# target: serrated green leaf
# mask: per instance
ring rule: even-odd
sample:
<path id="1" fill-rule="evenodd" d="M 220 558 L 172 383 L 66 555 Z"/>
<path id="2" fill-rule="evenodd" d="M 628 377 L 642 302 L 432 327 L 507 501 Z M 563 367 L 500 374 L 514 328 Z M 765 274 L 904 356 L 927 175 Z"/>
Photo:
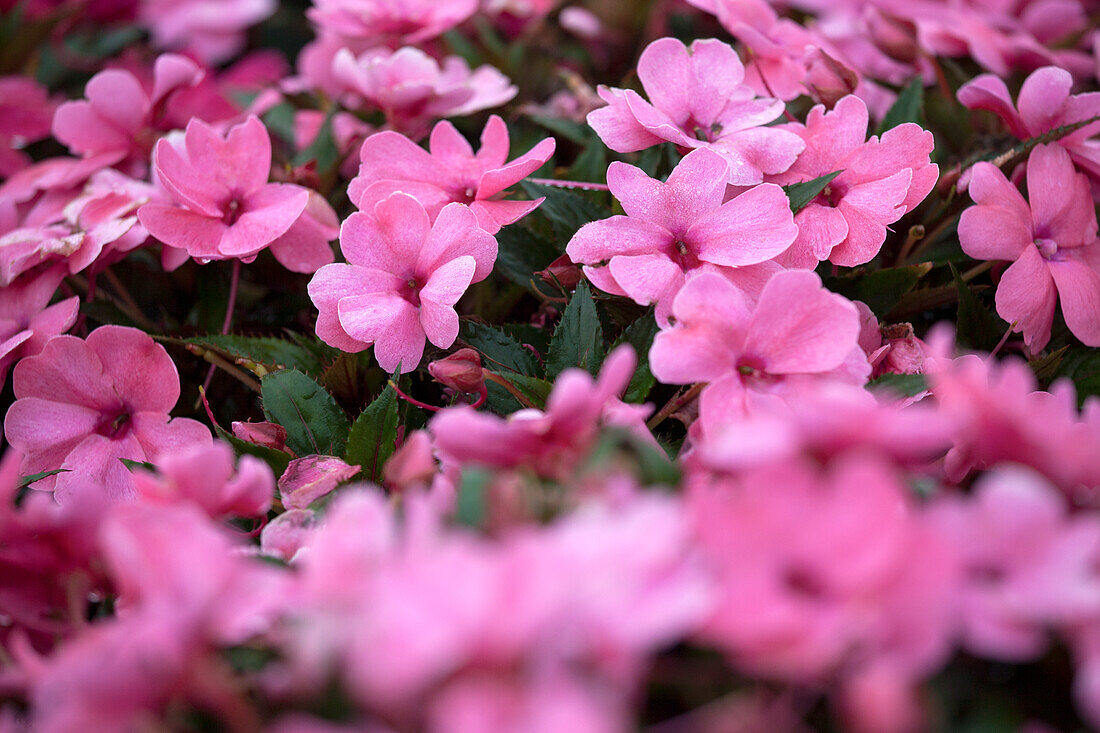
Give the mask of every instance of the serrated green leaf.
<path id="1" fill-rule="evenodd" d="M 296 369 L 308 375 L 319 375 L 324 367 L 319 351 L 309 347 L 305 343 L 272 337 L 252 337 L 233 335 L 212 334 L 204 336 L 188 338 L 184 341 L 223 353 L 232 363 L 239 359 L 245 359 L 261 365 L 270 371 L 289 368 Z"/>
<path id="2" fill-rule="evenodd" d="M 591 129 L 585 125 L 570 120 L 542 115 L 531 115 L 530 119 L 555 134 L 579 145 L 586 145 L 590 142 L 592 135 Z"/>
<path id="3" fill-rule="evenodd" d="M 1044 384 L 1048 383 L 1056 377 L 1063 360 L 1069 348 L 1068 344 L 1039 359 L 1030 360 L 1028 364 L 1039 381 Z"/>
<path id="4" fill-rule="evenodd" d="M 499 369 L 504 373 L 513 372 L 529 376 L 536 376 L 540 373 L 538 364 L 533 353 L 508 334 L 497 328 L 473 321 L 464 321 L 461 325 L 459 338 L 481 354 L 484 368 L 495 370 Z"/>
<path id="5" fill-rule="evenodd" d="M 874 390 L 881 390 L 891 392 L 896 395 L 910 397 L 921 393 L 928 389 L 927 378 L 922 374 L 903 374 L 887 373 L 868 383 L 867 388 Z"/>
<path id="6" fill-rule="evenodd" d="M 623 332 L 612 348 L 616 347 L 622 344 L 629 344 L 633 347 L 638 359 L 638 365 L 628 385 L 623 398 L 627 403 L 643 403 L 656 381 L 650 369 L 648 355 L 651 346 L 656 335 L 660 330 L 651 311 L 629 325 Z"/>
<path id="7" fill-rule="evenodd" d="M 597 311 L 586 282 L 581 281 L 569 302 L 552 338 L 546 365 L 547 376 L 553 378 L 569 367 L 580 367 L 595 375 L 598 371 L 605 354 L 604 338 Z"/>
<path id="8" fill-rule="evenodd" d="M 503 372 L 492 370 L 486 370 L 508 381 L 532 403 L 537 407 L 542 408 L 545 404 L 548 397 L 553 387 L 552 383 L 540 378 L 513 373 Z M 494 384 L 490 382 L 490 386 L 499 386 Z"/>
<path id="9" fill-rule="evenodd" d="M 533 280 L 538 280 L 534 273 L 544 269 L 559 256 L 564 253 L 551 242 L 520 225 L 512 225 L 503 228 L 497 233 L 498 251 L 495 269 L 511 281 L 525 288 L 530 288 Z"/>
<path id="10" fill-rule="evenodd" d="M 1060 368 L 1060 376 L 1068 378 L 1074 383 L 1077 393 L 1078 401 L 1082 403 L 1086 397 L 1100 395 L 1100 350 L 1084 348 L 1079 348 L 1066 353 L 1062 360 Z"/>
<path id="11" fill-rule="evenodd" d="M 527 194 L 533 198 L 546 197 L 537 211 L 549 220 L 558 241 L 565 244 L 581 226 L 592 221 L 607 218 L 611 212 L 600 207 L 582 195 L 572 191 L 533 183 L 529 181 L 523 181 L 522 186 Z"/>
<path id="12" fill-rule="evenodd" d="M 20 477 L 16 487 L 18 490 L 28 486 L 33 483 L 42 479 L 64 472 L 68 472 L 70 469 L 54 469 Z"/>
<path id="13" fill-rule="evenodd" d="M 958 294 L 957 327 L 957 340 L 962 346 L 988 351 L 995 347 L 1009 326 L 983 304 L 978 296 L 963 279 L 954 265 L 949 264 Z"/>
<path id="14" fill-rule="evenodd" d="M 380 480 L 383 465 L 394 452 L 399 418 L 396 393 L 392 386 L 388 386 L 363 411 L 352 426 L 348 438 L 345 459 L 349 464 L 361 466 L 364 478 L 376 482 Z"/>
<path id="15" fill-rule="evenodd" d="M 287 445 L 300 456 L 316 454 L 337 455 L 343 450 L 348 433 L 347 417 L 330 394 L 302 372 L 293 369 L 266 374 L 261 381 L 261 394 L 264 412 L 267 419 L 280 425 L 287 430 Z"/>
<path id="16" fill-rule="evenodd" d="M 123 463 L 126 468 L 132 472 L 136 469 L 141 469 L 149 471 L 155 471 L 156 467 L 153 463 L 145 461 L 140 461 L 122 458 L 118 459 Z"/>
<path id="17" fill-rule="evenodd" d="M 909 293 L 917 284 L 934 267 L 930 262 L 915 265 L 884 269 L 848 277 L 827 279 L 826 284 L 829 289 L 841 294 L 850 299 L 862 301 L 881 319 L 895 307 L 905 294 Z"/>
<path id="18" fill-rule="evenodd" d="M 906 123 L 921 123 L 923 104 L 923 79 L 918 76 L 901 92 L 883 119 L 878 129 L 879 135 L 899 125 Z"/>
<path id="19" fill-rule="evenodd" d="M 813 200 L 816 196 L 822 192 L 829 183 L 844 171 L 836 171 L 831 173 L 805 182 L 790 184 L 783 188 L 789 199 L 792 212 L 796 214 Z"/>

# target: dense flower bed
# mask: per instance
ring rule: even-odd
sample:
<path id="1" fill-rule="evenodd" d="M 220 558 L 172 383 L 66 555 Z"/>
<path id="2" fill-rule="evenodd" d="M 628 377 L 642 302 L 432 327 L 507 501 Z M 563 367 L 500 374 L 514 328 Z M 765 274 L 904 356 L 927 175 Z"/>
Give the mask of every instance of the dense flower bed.
<path id="1" fill-rule="evenodd" d="M 0 375 L 7 446 L 0 461 L 0 731 L 456 732 L 1069 731 L 1100 728 L 1100 98 L 1100 4 L 1094 0 L 590 0 L 0 0 Z"/>

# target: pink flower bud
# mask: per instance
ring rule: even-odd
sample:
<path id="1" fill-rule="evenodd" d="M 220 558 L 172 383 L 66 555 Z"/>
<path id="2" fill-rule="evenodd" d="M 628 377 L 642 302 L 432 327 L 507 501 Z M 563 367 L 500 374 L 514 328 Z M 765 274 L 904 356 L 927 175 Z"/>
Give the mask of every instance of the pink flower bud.
<path id="1" fill-rule="evenodd" d="M 854 92 L 859 84 L 859 78 L 856 72 L 820 49 L 815 48 L 807 55 L 808 67 L 804 83 L 814 101 L 831 109 L 840 99 Z"/>
<path id="2" fill-rule="evenodd" d="M 547 283 L 555 287 L 561 286 L 568 290 L 572 290 L 579 282 L 582 276 L 581 269 L 566 255 L 561 255 L 543 270 L 536 273 Z"/>
<path id="3" fill-rule="evenodd" d="M 916 26 L 911 22 L 890 14 L 879 11 L 867 13 L 867 22 L 872 41 L 882 52 L 895 59 L 904 63 L 911 63 L 916 60 L 919 52 Z"/>
<path id="4" fill-rule="evenodd" d="M 479 352 L 470 348 L 464 348 L 442 359 L 429 364 L 428 369 L 432 377 L 446 386 L 463 393 L 479 393 L 484 385 L 484 381 Z"/>
<path id="5" fill-rule="evenodd" d="M 286 450 L 287 431 L 282 426 L 269 422 L 232 422 L 231 427 L 233 435 L 243 441 L 276 450 Z"/>

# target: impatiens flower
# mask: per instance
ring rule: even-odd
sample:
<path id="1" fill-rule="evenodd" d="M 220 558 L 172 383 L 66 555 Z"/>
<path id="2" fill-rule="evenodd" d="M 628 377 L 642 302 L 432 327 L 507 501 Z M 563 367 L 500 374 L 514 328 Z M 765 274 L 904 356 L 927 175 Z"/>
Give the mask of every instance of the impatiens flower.
<path id="1" fill-rule="evenodd" d="M 153 42 L 159 48 L 183 51 L 193 55 L 209 65 L 216 65 L 228 60 L 244 48 L 248 28 L 268 18 L 278 8 L 275 0 L 141 0 L 139 22 L 151 30 Z"/>
<path id="2" fill-rule="evenodd" d="M 824 289 L 818 276 L 810 271 L 783 271 L 771 277 L 755 304 L 725 278 L 707 272 L 688 280 L 671 305 L 675 325 L 657 334 L 650 352 L 651 369 L 658 380 L 670 384 L 710 383 L 701 395 L 701 409 L 751 412 L 763 402 L 772 402 L 801 389 L 814 389 L 818 379 L 829 378 L 863 384 L 871 369 L 858 342 L 860 326 L 857 308 L 849 301 Z"/>
<path id="3" fill-rule="evenodd" d="M 268 183 L 271 164 L 271 144 L 268 131 L 254 115 L 222 136 L 201 120 L 192 119 L 179 145 L 164 139 L 157 144 L 154 159 L 158 181 L 172 196 L 175 205 L 147 204 L 138 211 L 139 219 L 151 235 L 201 261 L 228 259 L 253 260 L 261 250 L 270 247 L 272 253 L 286 268 L 299 272 L 311 272 L 334 259 L 328 241 L 332 233 L 330 227 L 311 220 L 307 207 L 318 205 L 331 226 L 335 219 L 325 201 L 312 197 L 309 190 L 293 184 Z"/>
<path id="4" fill-rule="evenodd" d="M 569 475 L 575 468 L 577 462 L 591 447 L 601 425 L 614 425 L 631 430 L 648 442 L 656 444 L 643 422 L 651 408 L 642 408 L 644 413 L 620 410 L 624 405 L 619 398 L 633 375 L 636 359 L 632 349 L 624 345 L 607 356 L 597 380 L 581 369 L 565 370 L 558 378 L 543 410 L 529 408 L 515 412 L 506 419 L 465 406 L 443 410 L 432 419 L 429 429 L 440 452 L 451 461 L 461 464 L 471 463 L 506 468 L 524 466 L 546 477 Z"/>
<path id="5" fill-rule="evenodd" d="M 48 98 L 46 90 L 30 77 L 20 76 L 2 76 L 0 80 L 0 177 L 5 178 L 31 164 L 31 159 L 20 148 L 48 137 L 56 103 Z"/>
<path id="6" fill-rule="evenodd" d="M 609 188 L 628 214 L 588 223 L 573 236 L 566 249 L 571 260 L 585 265 L 584 273 L 598 288 L 617 295 L 624 295 L 641 304 L 658 303 L 658 322 L 666 322 L 668 310 L 685 277 L 697 270 L 718 272 L 734 279 L 767 277 L 777 267 L 749 268 L 742 273 L 733 268 L 762 264 L 786 250 L 798 234 L 785 193 L 775 184 L 761 184 L 724 203 L 728 162 L 721 156 L 707 149 L 698 149 L 686 155 L 664 183 L 648 177 L 639 169 L 621 162 L 611 163 L 607 175 Z"/>
<path id="7" fill-rule="evenodd" d="M 136 173 L 143 173 L 156 140 L 169 128 L 162 125 L 168 99 L 178 91 L 194 85 L 203 77 L 203 70 L 188 58 L 173 54 L 163 54 L 155 62 L 153 88 L 148 91 L 132 73 L 119 69 L 107 69 L 93 76 L 85 88 L 86 100 L 65 102 L 59 106 L 53 120 L 53 135 L 75 154 L 87 156 L 100 154 L 111 155 L 113 163 L 129 163 Z"/>
<path id="8" fill-rule="evenodd" d="M 805 126 L 795 123 L 783 126 L 805 140 L 806 148 L 787 172 L 769 179 L 784 185 L 807 181 L 840 172 L 795 218 L 799 231 L 797 241 L 777 261 L 790 267 L 813 268 L 820 261 L 828 260 L 838 265 L 851 266 L 866 263 L 875 257 L 885 240 L 888 226 L 916 207 L 930 192 L 938 177 L 938 167 L 928 160 L 934 146 L 933 134 L 912 123 L 899 125 L 884 133 L 880 139 L 874 136 L 867 140 L 868 112 L 865 103 L 857 97 L 849 96 L 840 100 L 831 112 L 819 105 L 811 109 Z"/>
<path id="9" fill-rule="evenodd" d="M 417 45 L 434 38 L 465 21 L 478 10 L 478 0 L 450 0 L 443 2 L 432 0 L 403 0 L 397 3 L 390 0 L 313 0 L 313 7 L 306 11 L 307 17 L 318 26 L 321 32 L 338 37 L 345 46 L 362 49 L 381 46 Z"/>
<path id="10" fill-rule="evenodd" d="M 609 105 L 588 114 L 588 121 L 607 146 L 618 152 L 630 152 L 644 149 L 667 141 L 685 149 L 707 147 L 721 154 L 729 163 L 729 183 L 737 185 L 761 184 L 764 175 L 781 173 L 789 168 L 805 145 L 795 134 L 779 128 L 765 126 L 783 114 L 784 102 L 759 96 L 744 83 L 744 68 L 735 51 L 725 43 L 712 39 L 694 41 L 690 49 L 676 39 L 664 38 L 650 43 L 638 61 L 638 76 L 650 100 L 646 101 L 633 90 L 599 87 L 599 94 Z"/>
<path id="11" fill-rule="evenodd" d="M 31 484 L 35 489 L 52 490 L 59 503 L 71 500 L 75 490 L 93 483 L 114 501 L 134 497 L 134 480 L 122 459 L 155 463 L 162 455 L 194 445 L 211 445 L 210 431 L 195 420 L 168 416 L 180 395 L 178 372 L 164 348 L 138 329 L 110 325 L 97 328 L 86 340 L 64 335 L 51 339 L 39 355 L 23 359 L 13 370 L 15 400 L 4 419 L 7 442 L 25 455 L 20 470 L 26 475 L 60 469 L 64 471 Z"/>
<path id="12" fill-rule="evenodd" d="M 307 509 L 312 502 L 329 494 L 341 483 L 349 480 L 359 473 L 360 466 L 348 464 L 342 460 L 333 456 L 314 455 L 292 460 L 278 482 L 278 489 L 283 505 L 288 509 Z"/>
<path id="13" fill-rule="evenodd" d="M 49 305 L 50 301 L 64 277 L 64 270 L 56 267 L 37 274 L 30 273 L 0 290 L 0 386 L 4 385 L 9 367 L 23 357 L 38 355 L 51 338 L 67 331 L 75 322 L 79 306 L 79 298 L 74 296 Z"/>
<path id="14" fill-rule="evenodd" d="M 446 204 L 453 202 L 465 203 L 477 216 L 479 225 L 491 234 L 531 212 L 542 201 L 502 201 L 504 191 L 543 165 L 555 151 L 554 138 L 545 138 L 526 153 L 508 163 L 509 139 L 507 127 L 499 116 L 493 114 L 482 132 L 480 148 L 476 156 L 467 140 L 447 121 L 439 122 L 432 130 L 429 153 L 403 135 L 390 131 L 377 133 L 366 140 L 361 149 L 359 174 L 349 183 L 348 196 L 361 210 L 370 211 L 377 202 L 398 190 L 416 197 L 433 219 Z"/>
<path id="15" fill-rule="evenodd" d="M 265 515 L 271 506 L 275 488 L 275 478 L 269 466 L 257 457 L 242 455 L 235 470 L 233 449 L 227 443 L 217 442 L 212 445 L 197 445 L 158 458 L 155 474 L 144 470 L 135 471 L 133 478 L 137 495 L 144 501 L 171 503 L 192 502 L 214 519 L 233 517 L 257 517 Z"/>
<path id="16" fill-rule="evenodd" d="M 957 93 L 958 101 L 970 109 L 988 110 L 999 116 L 1013 135 L 1022 140 L 1038 137 L 1055 129 L 1088 121 L 1100 115 L 1100 92 L 1072 95 L 1073 77 L 1066 69 L 1049 66 L 1034 71 L 1023 83 L 1015 106 L 1004 81 L 992 74 L 983 74 L 964 84 Z M 1100 131 L 1100 119 L 1059 138 L 1055 143 L 1068 151 L 1074 163 L 1096 180 L 1100 182 L 1100 142 L 1091 139 Z"/>
<path id="17" fill-rule="evenodd" d="M 1004 468 L 981 478 L 971 496 L 954 496 L 941 500 L 934 510 L 937 527 L 954 545 L 962 558 L 965 576 L 960 595 L 965 644 L 971 652 L 997 659 L 1026 661 L 1035 658 L 1046 648 L 1048 631 L 1057 626 L 1067 626 L 1095 617 L 1100 606 L 1100 576 L 1095 561 L 1100 552 L 1100 523 L 1094 514 L 1070 516 L 1064 495 L 1029 471 L 1018 468 Z"/>
<path id="18" fill-rule="evenodd" d="M 394 51 L 383 48 L 374 48 L 356 57 L 347 49 L 338 50 L 332 61 L 331 74 L 344 86 L 346 107 L 362 107 L 360 99 L 383 112 L 389 127 L 418 139 L 427 133 L 431 121 L 446 117 L 457 117 L 504 104 L 514 98 L 518 91 L 500 71 L 487 64 L 472 70 L 460 56 L 447 56 L 441 63 L 417 48 L 405 47 Z"/>
<path id="19" fill-rule="evenodd" d="M 976 204 L 963 212 L 958 228 L 963 251 L 975 259 L 1012 261 L 1001 277 L 996 294 L 997 313 L 1021 332 L 1030 351 L 1040 352 L 1049 341 L 1056 302 L 1060 300 L 1065 321 L 1073 335 L 1089 346 L 1100 346 L 1100 246 L 1096 245 L 1097 219 L 1087 177 L 1077 172 L 1068 152 L 1058 145 L 1037 146 L 1029 156 L 1027 170 L 1028 202 L 998 168 L 986 162 L 976 164 L 968 191 Z"/>
<path id="20" fill-rule="evenodd" d="M 463 204 L 450 204 L 442 208 L 433 225 L 423 206 L 412 196 L 397 192 L 377 203 L 371 212 L 355 212 L 341 226 L 340 244 L 348 264 L 330 264 L 317 271 L 307 289 L 319 312 L 316 329 L 318 336 L 330 345 L 353 354 L 374 344 L 374 356 L 382 368 L 391 373 L 400 364 L 402 372 L 415 371 L 423 354 L 425 338 L 442 349 L 452 346 L 459 332 L 459 318 L 454 306 L 471 284 L 485 279 L 491 271 L 497 254 L 496 240 L 478 226 L 476 216 Z"/>

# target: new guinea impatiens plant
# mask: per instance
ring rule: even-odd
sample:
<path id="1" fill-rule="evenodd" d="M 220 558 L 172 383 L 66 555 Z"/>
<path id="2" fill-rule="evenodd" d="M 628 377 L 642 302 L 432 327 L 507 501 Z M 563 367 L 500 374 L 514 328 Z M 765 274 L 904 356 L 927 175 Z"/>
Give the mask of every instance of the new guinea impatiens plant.
<path id="1" fill-rule="evenodd" d="M 227 731 L 231 733 L 758 731 L 1080 731 L 1100 728 L 1100 24 L 1094 0 L 860 2 L 525 0 L 0 0 L 0 399 L 6 443 L 0 457 L 0 732 Z"/>

